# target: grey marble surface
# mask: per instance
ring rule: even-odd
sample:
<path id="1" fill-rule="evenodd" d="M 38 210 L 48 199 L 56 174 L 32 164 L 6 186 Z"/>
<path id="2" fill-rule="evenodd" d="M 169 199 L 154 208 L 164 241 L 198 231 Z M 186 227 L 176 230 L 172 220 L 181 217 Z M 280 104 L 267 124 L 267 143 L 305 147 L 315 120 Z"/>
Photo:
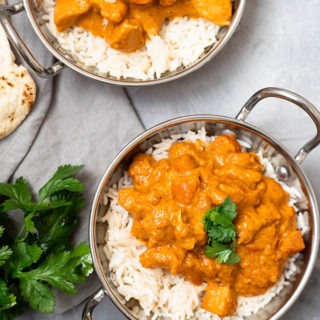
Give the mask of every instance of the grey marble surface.
<path id="1" fill-rule="evenodd" d="M 282 0 L 248 0 L 244 15 L 237 31 L 222 52 L 205 67 L 182 79 L 163 85 L 151 87 L 120 89 L 106 85 L 106 98 L 118 99 L 117 104 L 126 105 L 132 108 L 132 114 L 128 113 L 125 118 L 138 116 L 141 121 L 139 128 L 133 127 L 122 136 L 120 145 L 130 140 L 142 127 L 147 128 L 167 119 L 189 114 L 207 113 L 234 117 L 245 102 L 255 91 L 264 87 L 275 86 L 286 88 L 303 95 L 320 108 L 320 0 Z M 294 154 L 312 136 L 316 130 L 310 119 L 299 109 L 287 103 L 281 103 L 271 98 L 253 112 L 248 121 L 260 127 L 278 139 Z M 318 261 L 310 281 L 299 300 L 283 318 L 287 320 L 320 320 L 320 259 Z M 320 147 L 311 153 L 302 165 L 310 179 L 318 199 L 320 199 Z M 126 318 L 106 298 L 95 310 L 94 320 L 121 320 Z M 36 315 L 30 312 L 18 319 L 53 319 L 72 320 L 81 319 L 83 303 L 62 314 L 44 315 Z M 74 71 L 68 70 L 62 73 L 59 81 L 71 81 L 76 78 Z M 26 166 L 32 166 L 32 160 L 37 156 L 32 154 L 27 157 L 28 161 L 20 167 L 18 172 L 22 173 L 27 170 Z M 53 120 L 57 120 L 56 114 L 62 118 L 60 109 L 53 104 L 51 111 Z M 72 158 L 72 150 L 63 149 L 63 159 Z M 111 116 L 117 117 L 117 108 L 106 105 Z M 41 134 L 51 134 L 44 126 L 39 136 L 40 141 L 34 143 L 41 143 Z M 81 111 L 87 116 L 94 112 L 97 106 L 93 105 L 90 111 Z M 89 150 L 82 160 L 92 161 Z M 96 180 L 92 180 L 92 185 L 95 186 Z M 82 81 L 92 84 L 88 79 Z M 119 150 L 112 149 L 112 154 Z M 128 129 L 126 122 L 122 123 Z M 57 141 L 53 148 L 59 145 Z M 130 99 L 126 99 L 127 94 Z"/>

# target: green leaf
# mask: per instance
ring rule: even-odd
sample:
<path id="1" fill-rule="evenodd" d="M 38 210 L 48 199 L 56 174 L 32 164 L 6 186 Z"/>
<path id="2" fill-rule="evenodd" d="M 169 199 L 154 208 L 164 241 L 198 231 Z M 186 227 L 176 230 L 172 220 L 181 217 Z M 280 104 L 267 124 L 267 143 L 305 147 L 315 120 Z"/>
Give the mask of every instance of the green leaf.
<path id="1" fill-rule="evenodd" d="M 27 182 L 22 178 L 17 179 L 14 184 L 0 183 L 0 219 L 7 218 L 9 224 L 12 215 L 6 214 L 7 211 L 21 209 L 24 214 L 24 225 L 22 230 L 14 239 L 8 235 L 0 240 L 4 244 L 0 248 L 0 291 L 0 320 L 11 320 L 23 312 L 27 302 L 32 309 L 45 313 L 54 311 L 55 298 L 51 288 L 56 288 L 70 294 L 77 294 L 75 284 L 84 282 L 86 278 L 93 270 L 89 247 L 83 242 L 74 249 L 70 251 L 71 235 L 76 226 L 78 212 L 84 205 L 84 200 L 81 192 L 84 188 L 82 183 L 72 176 L 84 167 L 67 165 L 59 168 L 48 182 L 38 192 L 39 198 L 38 202 L 34 202 Z M 4 229 L 0 224 L 0 237 L 4 235 Z"/>
<path id="2" fill-rule="evenodd" d="M 55 203 L 61 201 L 65 201 L 71 205 L 72 209 L 67 209 L 70 210 L 73 212 L 77 212 L 82 208 L 84 207 L 84 199 L 81 193 L 75 193 L 68 191 L 61 191 L 54 194 L 50 197 L 50 201 L 53 203 Z"/>
<path id="3" fill-rule="evenodd" d="M 9 294 L 9 290 L 5 282 L 6 281 L 0 280 L 0 310 L 8 309 L 12 307 L 16 304 L 16 298 L 13 294 Z"/>
<path id="4" fill-rule="evenodd" d="M 223 243 L 230 243 L 236 236 L 236 230 L 235 226 L 231 224 L 229 227 L 219 226 L 213 226 L 209 229 L 208 234 L 209 239 L 211 240 L 211 239 L 222 242 Z"/>
<path id="5" fill-rule="evenodd" d="M 42 313 L 50 313 L 54 311 L 55 302 L 55 298 L 53 292 L 45 285 L 41 282 L 31 278 L 21 278 L 20 283 L 21 293 L 23 297 L 29 304 L 32 309 L 38 311 Z"/>
<path id="6" fill-rule="evenodd" d="M 237 211 L 236 204 L 232 201 L 230 197 L 228 196 L 225 200 L 221 206 L 221 209 L 225 215 L 229 217 L 229 219 L 233 221 L 237 215 Z"/>
<path id="7" fill-rule="evenodd" d="M 84 282 L 86 277 L 92 270 L 91 264 L 92 265 L 89 248 L 84 244 L 80 244 L 73 252 L 67 251 L 51 254 L 47 258 L 39 267 L 30 271 L 19 273 L 18 277 L 25 280 L 32 279 L 38 281 L 45 282 L 53 287 L 61 290 L 69 294 L 77 294 L 74 283 L 80 283 Z"/>
<path id="8" fill-rule="evenodd" d="M 91 256 L 90 249 L 86 244 L 85 242 L 82 242 L 75 248 L 71 254 L 72 258 L 75 258 L 72 262 L 75 268 L 76 266 L 77 265 L 81 265 L 81 269 L 80 271 L 82 275 L 86 277 L 90 275 L 93 271 L 92 260 Z"/>
<path id="9" fill-rule="evenodd" d="M 13 200 L 7 200 L 3 202 L 0 207 L 0 212 L 6 212 L 12 210 L 18 209 L 19 207 L 19 203 L 18 205 L 17 201 Z"/>
<path id="10" fill-rule="evenodd" d="M 233 265 L 241 262 L 241 259 L 238 254 L 234 251 L 229 255 L 227 262 L 226 263 L 226 264 L 231 265 Z"/>
<path id="11" fill-rule="evenodd" d="M 29 212 L 35 212 L 39 213 L 51 210 L 52 209 L 54 209 L 67 206 L 72 205 L 72 203 L 65 200 L 60 200 L 58 201 L 44 201 L 40 203 L 33 203 L 31 202 L 24 205 L 24 208 Z"/>
<path id="12" fill-rule="evenodd" d="M 77 166 L 66 165 L 58 168 L 56 172 L 52 177 L 39 191 L 39 202 L 41 202 L 49 197 L 53 194 L 59 191 L 63 190 L 67 190 L 75 192 L 81 192 L 83 189 L 83 185 L 76 179 L 70 177 L 81 170 L 84 166 L 83 165 Z"/>
<path id="13" fill-rule="evenodd" d="M 24 219 L 25 227 L 27 235 L 30 231 L 32 233 L 36 231 L 35 225 L 33 221 L 32 220 L 34 214 L 30 214 L 24 217 Z"/>
<path id="14" fill-rule="evenodd" d="M 8 246 L 4 246 L 0 248 L 0 266 L 4 265 L 9 258 L 12 254 L 12 251 Z"/>
<path id="15" fill-rule="evenodd" d="M 61 180 L 56 180 L 52 181 L 44 186 L 39 192 L 39 200 L 40 202 L 49 197 L 53 194 L 59 191 L 64 190 L 68 190 L 74 192 L 79 192 L 83 191 L 84 187 L 82 183 L 79 182 L 79 180 L 72 178 L 67 178 L 69 179 Z"/>
<path id="16" fill-rule="evenodd" d="M 1 310 L 0 308 L 0 320 L 12 320 L 15 318 L 13 317 L 15 316 L 11 315 L 10 310 L 8 313 L 7 310 Z"/>
<path id="17" fill-rule="evenodd" d="M 73 166 L 69 164 L 67 165 L 59 166 L 57 170 L 54 174 L 52 178 L 53 179 L 57 180 L 61 179 L 65 179 L 72 176 L 80 171 L 84 168 L 84 165 Z"/>
<path id="18" fill-rule="evenodd" d="M 11 320 L 15 319 L 16 317 L 22 314 L 25 310 L 25 304 L 21 295 L 21 290 L 19 286 L 19 281 L 12 282 L 9 278 L 8 281 L 7 279 L 8 283 L 5 285 L 7 286 L 9 290 L 8 295 L 12 295 L 12 298 L 10 298 L 11 302 L 15 299 L 15 304 L 9 308 L 1 310 L 1 307 L 0 310 L 0 320 L 2 319 Z"/>
<path id="19" fill-rule="evenodd" d="M 219 256 L 219 255 L 225 251 L 230 249 L 230 246 L 222 244 L 218 242 L 214 241 L 212 241 L 211 246 L 206 245 L 204 251 L 206 255 L 210 258 L 215 258 Z"/>
<path id="20" fill-rule="evenodd" d="M 236 204 L 232 201 L 230 197 L 227 197 L 222 204 L 214 208 L 207 210 L 202 220 L 204 224 L 204 230 L 207 231 L 207 245 L 204 250 L 204 253 L 210 258 L 217 258 L 217 263 L 234 264 L 240 262 L 241 260 L 237 254 L 235 249 L 236 245 L 236 228 L 232 221 L 237 217 Z"/>
<path id="21" fill-rule="evenodd" d="M 14 277 L 17 277 L 20 271 L 27 267 L 29 267 L 34 263 L 38 261 L 42 254 L 42 249 L 38 246 L 35 244 L 29 245 L 26 243 L 21 241 L 17 243 L 12 246 L 13 253 L 11 258 L 10 261 L 9 270 L 12 272 Z"/>
<path id="22" fill-rule="evenodd" d="M 12 199 L 16 201 L 19 207 L 23 207 L 24 203 L 31 202 L 32 198 L 32 196 L 28 185 L 24 178 L 21 177 L 16 180 L 15 184 L 5 183 L 0 183 L 0 194 Z"/>
<path id="23" fill-rule="evenodd" d="M 212 259 L 217 257 L 217 262 L 220 263 L 231 265 L 238 263 L 242 260 L 230 245 L 225 245 L 218 242 L 213 241 L 211 245 L 212 246 L 205 246 L 204 252 L 206 256 L 207 256 Z"/>
<path id="24" fill-rule="evenodd" d="M 63 194 L 59 194 L 54 197 L 54 201 L 68 201 L 68 206 L 59 208 L 57 208 L 46 213 L 46 215 L 41 215 L 34 219 L 36 227 L 38 231 L 39 245 L 45 250 L 49 249 L 55 250 L 55 246 L 58 245 L 65 244 L 66 249 L 68 247 L 69 239 L 76 226 L 78 220 L 76 214 L 79 210 L 84 205 L 84 201 L 82 195 L 77 193 L 67 194 L 64 191 Z M 63 197 L 68 198 L 64 200 L 60 198 Z"/>

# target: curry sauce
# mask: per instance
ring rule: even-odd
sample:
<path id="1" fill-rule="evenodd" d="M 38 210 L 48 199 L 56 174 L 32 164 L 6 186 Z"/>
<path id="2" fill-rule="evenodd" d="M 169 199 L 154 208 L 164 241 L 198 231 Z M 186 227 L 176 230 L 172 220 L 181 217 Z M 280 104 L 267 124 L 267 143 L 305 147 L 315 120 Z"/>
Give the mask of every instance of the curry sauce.
<path id="1" fill-rule="evenodd" d="M 191 18 L 203 18 L 221 26 L 229 25 L 232 12 L 231 0 L 118 0 L 114 1 L 100 0 L 56 0 L 56 5 L 54 13 L 54 21 L 59 32 L 64 31 L 72 26 L 77 25 L 106 40 L 112 48 L 126 52 L 132 52 L 142 48 L 145 44 L 146 39 L 150 36 L 158 35 L 162 24 L 165 20 L 180 17 L 187 16 Z"/>
<path id="2" fill-rule="evenodd" d="M 301 233 L 297 228 L 295 210 L 288 205 L 289 197 L 277 181 L 263 175 L 263 168 L 257 155 L 251 152 L 242 152 L 239 144 L 233 136 L 219 136 L 212 142 L 207 144 L 199 140 L 195 143 L 188 141 L 174 143 L 170 148 L 168 159 L 155 160 L 152 156 L 145 154 L 137 154 L 128 170 L 133 182 L 133 187 L 120 189 L 118 201 L 133 217 L 132 235 L 144 242 L 148 248 L 140 256 L 140 262 L 144 268 L 161 268 L 173 274 L 177 274 L 197 285 L 208 283 L 202 303 L 203 308 L 222 317 L 231 315 L 236 311 L 238 295 L 247 297 L 263 294 L 278 281 L 288 257 L 304 249 L 305 245 Z M 241 259 L 241 263 L 233 265 L 219 264 L 216 259 L 210 259 L 204 253 L 204 247 L 207 241 L 207 237 L 202 220 L 206 210 L 221 204 L 229 196 L 236 203 L 238 214 L 234 222 L 237 232 L 237 252 Z"/>

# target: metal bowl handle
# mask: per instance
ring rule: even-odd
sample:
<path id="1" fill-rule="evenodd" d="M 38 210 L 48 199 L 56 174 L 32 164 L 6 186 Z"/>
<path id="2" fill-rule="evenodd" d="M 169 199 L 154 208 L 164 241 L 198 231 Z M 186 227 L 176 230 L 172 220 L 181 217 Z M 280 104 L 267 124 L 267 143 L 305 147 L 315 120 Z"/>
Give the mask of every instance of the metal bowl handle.
<path id="1" fill-rule="evenodd" d="M 102 300 L 105 296 L 106 294 L 105 292 L 101 287 L 90 299 L 85 306 L 83 310 L 82 316 L 82 320 L 92 320 L 92 314 L 94 309 Z"/>
<path id="2" fill-rule="evenodd" d="M 316 126 L 317 132 L 315 136 L 309 141 L 300 149 L 295 157 L 296 162 L 300 164 L 306 157 L 320 142 L 320 113 L 314 105 L 307 100 L 301 96 L 293 92 L 281 88 L 269 87 L 261 90 L 255 93 L 246 103 L 237 115 L 236 119 L 244 122 L 257 103 L 266 98 L 271 97 L 279 98 L 293 103 L 295 104 L 305 111 L 311 118 Z"/>
<path id="3" fill-rule="evenodd" d="M 37 60 L 30 51 L 10 21 L 9 16 L 22 12 L 24 8 L 23 2 L 20 2 L 11 6 L 5 5 L 0 6 L 0 22 L 4 29 L 7 35 L 10 42 L 24 61 L 26 62 L 33 71 L 41 77 L 51 77 L 59 73 L 63 68 L 65 64 L 58 62 L 47 68 L 43 67 Z"/>

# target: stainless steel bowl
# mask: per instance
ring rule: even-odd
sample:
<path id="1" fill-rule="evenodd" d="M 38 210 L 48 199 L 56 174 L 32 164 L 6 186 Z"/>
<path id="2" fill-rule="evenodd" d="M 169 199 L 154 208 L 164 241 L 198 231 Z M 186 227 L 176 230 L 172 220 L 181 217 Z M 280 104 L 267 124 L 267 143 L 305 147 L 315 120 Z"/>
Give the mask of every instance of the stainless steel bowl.
<path id="1" fill-rule="evenodd" d="M 105 234 L 108 227 L 106 223 L 101 223 L 100 219 L 105 213 L 107 209 L 103 204 L 102 198 L 105 191 L 118 181 L 128 167 L 134 154 L 145 151 L 163 139 L 179 133 L 185 133 L 189 130 L 197 130 L 204 126 L 209 135 L 232 133 L 236 134 L 237 138 L 247 143 L 249 151 L 263 150 L 264 155 L 270 158 L 280 180 L 284 181 L 289 186 L 298 186 L 304 198 L 296 204 L 300 210 L 307 210 L 309 219 L 310 231 L 306 240 L 306 249 L 302 252 L 301 271 L 293 281 L 290 286 L 286 286 L 269 304 L 254 315 L 247 318 L 251 320 L 279 319 L 295 302 L 305 286 L 311 274 L 317 256 L 319 237 L 319 217 L 317 203 L 312 187 L 306 175 L 300 165 L 309 152 L 320 143 L 320 113 L 312 104 L 302 97 L 287 90 L 276 88 L 266 88 L 253 95 L 241 110 L 235 119 L 225 117 L 209 115 L 195 115 L 174 119 L 160 124 L 144 132 L 127 145 L 112 162 L 106 171 L 97 190 L 93 203 L 90 219 L 90 227 L 89 234 L 91 251 L 95 269 L 101 283 L 102 287 L 88 303 L 83 313 L 83 319 L 91 320 L 94 306 L 107 294 L 120 310 L 130 319 L 140 319 L 131 309 L 137 302 L 126 302 L 110 279 L 108 261 L 102 249 L 105 243 Z M 300 107 L 311 117 L 317 128 L 316 136 L 300 149 L 297 155 L 293 157 L 282 144 L 265 132 L 244 121 L 257 103 L 266 97 L 273 97 L 289 101 Z"/>
<path id="2" fill-rule="evenodd" d="M 225 45 L 231 37 L 238 25 L 244 10 L 246 0 L 233 0 L 233 13 L 231 23 L 228 27 L 221 28 L 218 35 L 218 41 L 213 45 L 207 48 L 201 58 L 191 65 L 185 68 L 180 68 L 172 72 L 167 72 L 158 79 L 152 80 L 141 80 L 132 78 L 120 79 L 104 74 L 99 73 L 97 69 L 83 65 L 80 61 L 78 61 L 73 58 L 59 46 L 59 44 L 50 33 L 42 20 L 41 5 L 41 0 L 25 0 L 12 6 L 0 5 L 0 21 L 6 32 L 11 43 L 19 54 L 34 72 L 43 77 L 48 77 L 53 76 L 60 72 L 65 65 L 73 69 L 81 74 L 100 81 L 117 85 L 126 86 L 136 86 L 153 85 L 162 83 L 177 79 L 190 73 L 198 69 L 214 57 Z M 17 14 L 25 10 L 33 28 L 39 38 L 45 46 L 58 61 L 50 67 L 46 68 L 39 63 L 25 44 L 15 29 L 9 18 L 10 15 Z"/>

